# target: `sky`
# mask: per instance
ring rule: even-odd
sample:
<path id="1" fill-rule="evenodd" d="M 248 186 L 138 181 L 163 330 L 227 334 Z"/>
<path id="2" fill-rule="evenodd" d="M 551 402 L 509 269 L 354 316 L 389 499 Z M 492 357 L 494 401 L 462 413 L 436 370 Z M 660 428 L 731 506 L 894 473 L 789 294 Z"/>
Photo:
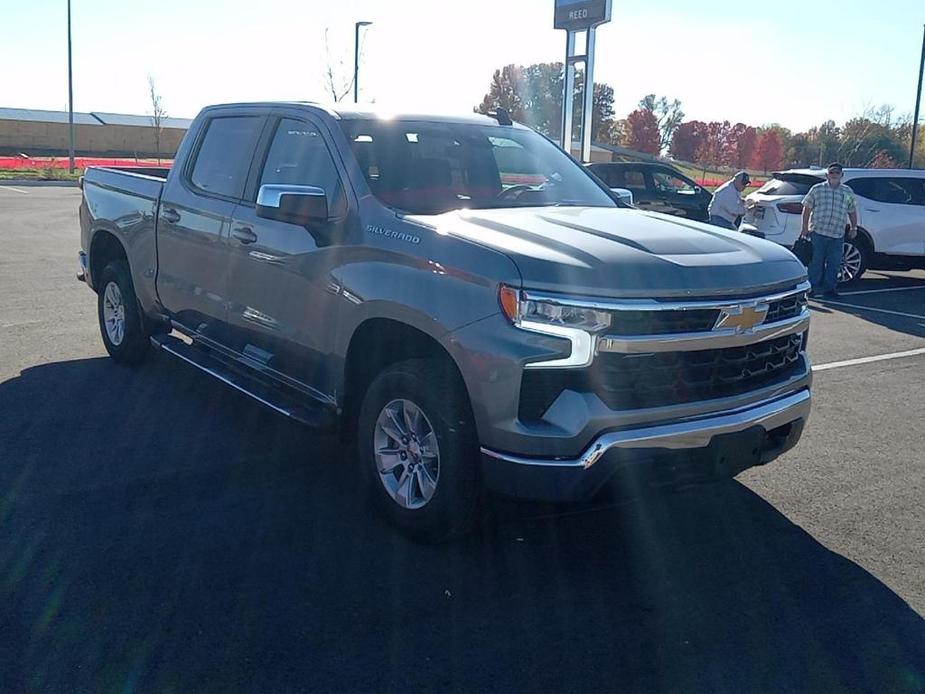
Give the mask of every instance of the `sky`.
<path id="1" fill-rule="evenodd" d="M 373 21 L 361 37 L 360 99 L 404 111 L 470 112 L 486 93 L 494 70 L 504 65 L 563 60 L 566 33 L 552 29 L 553 0 L 214 0 L 72 0 L 75 110 L 150 114 L 147 77 L 152 75 L 169 116 L 192 117 L 206 104 L 258 100 L 331 100 L 325 88 L 325 66 L 330 63 L 340 80 L 348 81 L 352 71 L 354 21 Z M 753 126 L 777 122 L 798 132 L 832 118 L 839 124 L 868 108 L 891 103 L 899 114 L 913 113 L 925 11 L 925 0 L 839 0 L 835 2 L 796 0 L 736 1 L 726 0 L 613 0 L 613 21 L 597 30 L 596 80 L 614 87 L 616 113 L 622 118 L 648 92 L 680 99 L 688 119 L 741 121 Z M 67 110 L 66 0 L 0 0 L 0 106 Z"/>

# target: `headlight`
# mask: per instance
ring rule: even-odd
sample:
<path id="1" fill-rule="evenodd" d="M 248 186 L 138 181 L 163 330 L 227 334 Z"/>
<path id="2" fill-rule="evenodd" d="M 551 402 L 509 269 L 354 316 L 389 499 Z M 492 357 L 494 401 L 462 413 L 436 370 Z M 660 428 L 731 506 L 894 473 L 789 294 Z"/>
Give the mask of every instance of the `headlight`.
<path id="1" fill-rule="evenodd" d="M 521 321 L 534 321 L 584 329 L 590 332 L 599 332 L 610 325 L 610 315 L 605 312 L 573 305 L 563 304 L 542 300 L 527 299 L 521 302 Z"/>
<path id="2" fill-rule="evenodd" d="M 575 304 L 570 304 L 567 299 L 534 298 L 527 293 L 502 285 L 499 290 L 499 301 L 506 316 L 516 325 L 520 326 L 524 323 L 537 323 L 581 329 L 591 333 L 598 333 L 611 325 L 611 317 L 609 313 Z"/>
<path id="3" fill-rule="evenodd" d="M 501 285 L 499 289 L 499 302 L 505 315 L 518 328 L 529 331 L 568 339 L 571 343 L 571 352 L 568 357 L 546 361 L 528 363 L 525 368 L 559 368 L 588 366 L 593 359 L 597 334 L 610 326 L 611 318 L 609 313 L 575 303 L 569 303 L 567 298 L 541 298 Z"/>

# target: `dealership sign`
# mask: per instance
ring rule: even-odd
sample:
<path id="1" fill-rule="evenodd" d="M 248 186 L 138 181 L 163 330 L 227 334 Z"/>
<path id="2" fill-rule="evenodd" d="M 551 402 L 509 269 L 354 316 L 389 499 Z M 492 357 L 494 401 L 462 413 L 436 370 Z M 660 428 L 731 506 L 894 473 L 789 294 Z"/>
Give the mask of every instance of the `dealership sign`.
<path id="1" fill-rule="evenodd" d="M 554 28 L 575 31 L 585 30 L 597 25 L 611 21 L 612 0 L 555 0 Z"/>

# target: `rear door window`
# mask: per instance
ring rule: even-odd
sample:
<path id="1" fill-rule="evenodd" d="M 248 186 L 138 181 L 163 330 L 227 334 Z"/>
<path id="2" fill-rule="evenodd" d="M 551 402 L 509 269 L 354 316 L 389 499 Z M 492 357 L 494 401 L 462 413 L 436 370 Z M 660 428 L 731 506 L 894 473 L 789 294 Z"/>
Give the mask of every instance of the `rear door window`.
<path id="1" fill-rule="evenodd" d="M 846 183 L 858 196 L 882 203 L 895 204 L 920 205 L 925 204 L 925 179 L 892 177 L 870 177 L 853 179 Z"/>
<path id="2" fill-rule="evenodd" d="M 592 164 L 588 168 L 593 173 L 610 188 L 619 187 L 618 178 L 616 171 L 613 167 L 605 165 L 599 165 Z"/>
<path id="3" fill-rule="evenodd" d="M 259 116 L 228 116 L 212 118 L 208 123 L 190 173 L 190 182 L 201 191 L 219 196 L 238 199 L 243 195 L 244 187 L 263 119 Z"/>
<path id="4" fill-rule="evenodd" d="M 776 174 L 756 192 L 767 195 L 788 196 L 793 196 L 797 195 L 802 196 L 806 195 L 811 187 L 823 181 L 823 178 L 805 174 Z"/>

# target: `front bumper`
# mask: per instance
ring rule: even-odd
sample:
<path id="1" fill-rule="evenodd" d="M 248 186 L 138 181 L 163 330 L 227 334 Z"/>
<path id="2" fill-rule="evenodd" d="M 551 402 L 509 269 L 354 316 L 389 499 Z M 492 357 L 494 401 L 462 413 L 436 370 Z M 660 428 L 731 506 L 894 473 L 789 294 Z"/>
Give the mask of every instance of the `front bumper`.
<path id="1" fill-rule="evenodd" d="M 569 459 L 524 457 L 482 448 L 484 478 L 488 487 L 497 492 L 513 496 L 554 501 L 578 501 L 590 498 L 619 470 L 648 462 L 673 465 L 681 464 L 712 476 L 731 477 L 752 466 L 767 463 L 796 445 L 810 412 L 811 396 L 808 388 L 779 398 L 766 400 L 741 408 L 673 422 L 607 432 L 599 435 L 578 457 Z"/>

